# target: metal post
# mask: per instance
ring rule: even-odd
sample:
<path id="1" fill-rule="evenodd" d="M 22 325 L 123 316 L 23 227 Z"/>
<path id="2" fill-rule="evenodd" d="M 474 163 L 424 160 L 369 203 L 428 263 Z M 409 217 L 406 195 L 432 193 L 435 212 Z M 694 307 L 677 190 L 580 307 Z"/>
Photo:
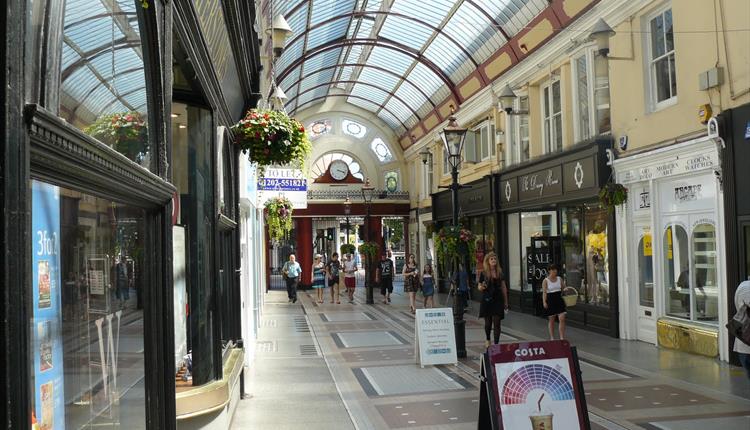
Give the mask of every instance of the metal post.
<path id="1" fill-rule="evenodd" d="M 365 256 L 366 260 L 366 304 L 374 304 L 373 289 L 373 258 L 369 254 Z M 366 205 L 365 228 L 365 242 L 370 243 L 370 229 L 371 203 L 367 202 Z"/>
<path id="2" fill-rule="evenodd" d="M 454 260 L 453 265 L 453 275 L 455 284 L 453 305 L 454 327 L 456 342 L 457 358 L 465 358 L 467 355 L 465 343 L 465 331 L 464 308 L 463 298 L 459 292 L 459 285 L 460 279 L 458 271 L 459 269 L 459 263 Z M 458 166 L 454 165 L 451 172 L 452 182 L 450 187 L 452 196 L 452 222 L 454 227 L 458 227 L 458 216 L 459 212 L 458 201 L 458 194 L 460 186 L 458 182 Z M 466 265 L 463 269 L 467 270 Z"/>

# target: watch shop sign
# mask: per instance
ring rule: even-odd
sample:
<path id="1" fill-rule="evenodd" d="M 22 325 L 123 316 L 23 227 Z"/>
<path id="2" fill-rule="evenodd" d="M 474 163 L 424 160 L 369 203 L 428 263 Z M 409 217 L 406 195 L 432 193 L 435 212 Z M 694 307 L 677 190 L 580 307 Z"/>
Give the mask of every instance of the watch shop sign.
<path id="1" fill-rule="evenodd" d="M 307 208 L 307 180 L 300 169 L 280 168 L 266 168 L 264 176 L 258 179 L 258 206 L 263 207 L 267 201 L 275 197 L 282 196 L 288 198 L 292 203 L 294 209 L 303 209 Z"/>

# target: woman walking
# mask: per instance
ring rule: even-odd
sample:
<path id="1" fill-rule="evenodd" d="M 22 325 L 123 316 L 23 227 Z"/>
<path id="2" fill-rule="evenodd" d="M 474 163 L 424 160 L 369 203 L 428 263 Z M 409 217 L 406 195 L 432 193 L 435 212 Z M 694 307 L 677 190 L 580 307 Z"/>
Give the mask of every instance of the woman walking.
<path id="1" fill-rule="evenodd" d="M 434 276 L 432 267 L 429 263 L 424 266 L 422 276 L 421 282 L 422 286 L 422 293 L 424 297 L 424 308 L 433 308 L 434 306 L 433 299 L 434 301 Z"/>
<path id="2" fill-rule="evenodd" d="M 414 254 L 410 254 L 407 263 L 403 266 L 404 284 L 404 291 L 408 293 L 410 304 L 410 310 L 413 315 L 416 311 L 416 293 L 419 288 L 419 273 L 415 256 Z"/>
<path id="3" fill-rule="evenodd" d="M 317 300 L 319 304 L 323 304 L 323 290 L 325 286 L 325 280 L 324 265 L 322 261 L 322 257 L 320 254 L 316 254 L 314 258 L 314 262 L 312 266 L 313 279 L 312 288 L 316 290 Z"/>
<path id="4" fill-rule="evenodd" d="M 354 304 L 354 294 L 356 286 L 356 278 L 357 266 L 356 262 L 351 254 L 347 254 L 347 258 L 344 262 L 344 281 L 345 285 L 348 295 L 350 304 Z"/>
<path id="5" fill-rule="evenodd" d="M 544 280 L 542 285 L 543 291 L 543 306 L 545 310 L 545 315 L 548 319 L 548 328 L 550 340 L 554 340 L 554 324 L 556 316 L 559 321 L 559 336 L 561 340 L 565 338 L 565 328 L 566 306 L 562 297 L 562 292 L 565 287 L 563 279 L 558 276 L 558 269 L 557 265 L 553 264 L 548 267 L 548 275 Z"/>
<path id="6" fill-rule="evenodd" d="M 479 283 L 479 289 L 483 294 L 479 316 L 485 320 L 484 326 L 486 338 L 485 346 L 490 347 L 490 335 L 494 327 L 494 344 L 498 344 L 501 333 L 501 322 L 508 307 L 508 291 L 497 256 L 494 252 L 490 252 L 484 257 L 483 268 Z"/>
<path id="7" fill-rule="evenodd" d="M 326 272 L 328 279 L 328 284 L 331 289 L 331 304 L 335 300 L 337 304 L 340 304 L 340 281 L 341 263 L 338 257 L 338 253 L 333 253 L 330 260 L 326 266 Z"/>

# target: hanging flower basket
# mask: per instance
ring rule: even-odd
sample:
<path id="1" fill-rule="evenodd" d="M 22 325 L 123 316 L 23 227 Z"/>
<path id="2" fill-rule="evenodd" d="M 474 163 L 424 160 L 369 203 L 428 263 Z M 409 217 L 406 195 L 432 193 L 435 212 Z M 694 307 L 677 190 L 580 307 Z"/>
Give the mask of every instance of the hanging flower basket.
<path id="1" fill-rule="evenodd" d="M 340 247 L 340 251 L 342 255 L 353 254 L 355 253 L 356 248 L 354 244 L 342 244 Z"/>
<path id="2" fill-rule="evenodd" d="M 628 194 L 628 189 L 621 184 L 609 182 L 600 190 L 599 195 L 600 205 L 605 208 L 607 208 L 611 213 L 615 208 L 615 207 L 623 204 L 627 202 Z"/>
<path id="3" fill-rule="evenodd" d="M 266 166 L 274 165 L 289 165 L 300 168 L 311 151 L 311 144 L 303 126 L 298 120 L 289 117 L 285 112 L 273 110 L 266 110 L 250 109 L 244 118 L 232 127 L 236 135 L 235 143 L 239 146 L 243 153 L 248 154 L 251 161 L 258 165 L 258 173 L 262 177 Z"/>
<path id="4" fill-rule="evenodd" d="M 439 264 L 444 265 L 451 263 L 460 261 L 461 258 L 474 255 L 476 250 L 475 236 L 471 231 L 460 226 L 456 227 L 451 226 L 441 228 L 437 233 L 435 244 Z"/>
<path id="5" fill-rule="evenodd" d="M 366 242 L 362 244 L 358 247 L 359 253 L 368 257 L 372 258 L 377 256 L 380 251 L 380 247 L 378 243 L 374 242 Z"/>
<path id="6" fill-rule="evenodd" d="M 426 226 L 426 233 L 430 238 L 436 231 L 436 226 L 434 222 L 429 222 Z"/>
<path id="7" fill-rule="evenodd" d="M 293 206 L 290 200 L 284 197 L 274 197 L 265 203 L 266 214 L 265 218 L 268 229 L 269 236 L 272 241 L 278 241 L 284 238 L 286 234 L 292 230 L 293 226 L 292 218 Z"/>
<path id="8" fill-rule="evenodd" d="M 97 139 L 111 147 L 131 160 L 135 161 L 140 163 L 148 152 L 149 147 L 146 121 L 140 112 L 129 112 L 117 113 L 101 116 L 92 124 L 83 130 L 86 134 Z"/>

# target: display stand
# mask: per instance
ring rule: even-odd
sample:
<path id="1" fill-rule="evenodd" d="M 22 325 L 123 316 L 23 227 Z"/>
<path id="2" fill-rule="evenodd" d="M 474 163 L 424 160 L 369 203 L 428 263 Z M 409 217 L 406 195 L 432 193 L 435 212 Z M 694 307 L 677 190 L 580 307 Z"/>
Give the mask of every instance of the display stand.
<path id="1" fill-rule="evenodd" d="M 527 428 L 534 430 L 591 430 L 577 352 L 567 341 L 546 341 L 493 345 L 481 356 L 480 373 L 480 400 L 477 430 L 509 430 Z"/>
<path id="2" fill-rule="evenodd" d="M 458 364 L 452 308 L 431 308 L 429 309 L 417 309 L 415 319 L 415 359 L 420 366 L 446 364 Z"/>

